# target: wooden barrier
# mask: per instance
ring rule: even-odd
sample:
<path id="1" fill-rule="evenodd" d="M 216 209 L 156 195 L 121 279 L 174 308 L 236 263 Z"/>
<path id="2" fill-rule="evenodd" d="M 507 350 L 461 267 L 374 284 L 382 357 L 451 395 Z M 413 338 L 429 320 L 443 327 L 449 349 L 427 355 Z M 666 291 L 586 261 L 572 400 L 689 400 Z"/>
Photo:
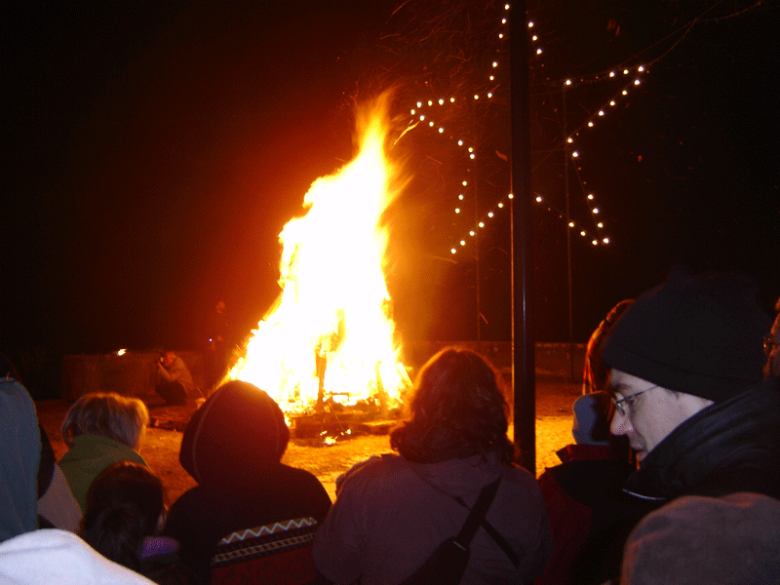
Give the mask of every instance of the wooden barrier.
<path id="1" fill-rule="evenodd" d="M 114 392 L 128 396 L 141 397 L 155 395 L 156 363 L 160 356 L 159 352 L 144 352 L 128 351 L 122 355 L 115 353 L 96 355 L 63 355 L 62 374 L 62 399 L 75 400 L 86 393 L 99 392 Z M 203 356 L 198 352 L 176 351 L 191 372 L 195 385 L 201 388 L 205 386 Z"/>

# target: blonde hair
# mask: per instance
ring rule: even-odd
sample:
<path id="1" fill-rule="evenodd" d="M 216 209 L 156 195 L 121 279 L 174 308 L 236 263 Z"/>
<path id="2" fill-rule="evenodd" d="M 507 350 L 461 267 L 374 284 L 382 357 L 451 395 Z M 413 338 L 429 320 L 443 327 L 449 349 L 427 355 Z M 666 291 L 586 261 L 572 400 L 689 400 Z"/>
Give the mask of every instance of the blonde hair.
<path id="1" fill-rule="evenodd" d="M 73 441 L 76 437 L 86 434 L 102 435 L 123 443 L 135 450 L 139 447 L 144 430 L 150 419 L 146 405 L 139 398 L 131 398 L 115 393 L 90 393 L 82 396 L 70 407 L 62 423 L 61 431 L 64 442 L 69 447 L 73 447 Z"/>

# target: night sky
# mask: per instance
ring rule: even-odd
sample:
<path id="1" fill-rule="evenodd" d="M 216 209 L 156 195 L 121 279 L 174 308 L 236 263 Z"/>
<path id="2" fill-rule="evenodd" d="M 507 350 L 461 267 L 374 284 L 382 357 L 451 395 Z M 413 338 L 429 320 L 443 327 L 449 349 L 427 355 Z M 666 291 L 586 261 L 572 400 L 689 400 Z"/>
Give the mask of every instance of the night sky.
<path id="1" fill-rule="evenodd" d="M 3 6 L 2 309 L 0 349 L 14 360 L 39 394 L 56 385 L 61 355 L 133 349 L 202 349 L 217 329 L 233 344 L 248 334 L 277 295 L 278 233 L 301 210 L 302 198 L 315 178 L 333 172 L 351 157 L 353 101 L 395 82 L 400 113 L 420 97 L 467 96 L 487 88 L 483 65 L 507 57 L 507 46 L 496 41 L 504 3 L 410 2 L 344 0 L 332 2 L 194 3 L 155 2 L 21 3 Z M 780 122 L 778 112 L 780 6 L 770 1 L 736 16 L 712 3 L 636 3 L 579 1 L 528 4 L 545 53 L 531 58 L 532 187 L 546 202 L 534 208 L 534 328 L 539 341 L 569 341 L 566 227 L 558 213 L 564 206 L 560 145 L 561 99 L 551 80 L 587 78 L 609 69 L 654 61 L 641 87 L 590 134 L 581 136 L 581 177 L 597 195 L 610 246 L 593 246 L 579 235 L 572 239 L 573 339 L 582 343 L 612 305 L 660 282 L 671 265 L 683 261 L 695 268 L 738 269 L 757 277 L 760 300 L 769 312 L 780 292 Z M 400 146 L 414 180 L 391 215 L 395 270 L 388 278 L 398 330 L 407 339 L 509 339 L 509 220 L 505 212 L 486 228 L 478 241 L 452 257 L 448 250 L 468 227 L 453 213 L 462 174 L 477 178 L 473 218 L 490 209 L 508 192 L 509 115 L 508 83 L 499 74 L 494 105 L 467 106 L 442 118 L 479 147 L 480 164 L 470 166 L 444 138 L 416 130 Z M 567 127 L 576 127 L 620 87 L 601 82 L 576 85 L 567 92 Z M 570 175 L 572 217 L 583 226 L 592 224 L 576 174 Z M 226 304 L 224 318 L 214 312 L 219 300 Z M 702 17 L 687 33 L 683 25 Z"/>

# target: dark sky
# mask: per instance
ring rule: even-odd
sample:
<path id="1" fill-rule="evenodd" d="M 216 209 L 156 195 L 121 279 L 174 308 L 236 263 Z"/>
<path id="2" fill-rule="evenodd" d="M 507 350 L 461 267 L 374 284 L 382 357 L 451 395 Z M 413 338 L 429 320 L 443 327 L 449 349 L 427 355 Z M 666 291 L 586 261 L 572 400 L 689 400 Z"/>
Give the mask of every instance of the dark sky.
<path id="1" fill-rule="evenodd" d="M 2 306 L 0 349 L 18 360 L 35 353 L 53 361 L 65 353 L 161 348 L 198 349 L 215 329 L 215 303 L 226 302 L 228 337 L 237 341 L 253 327 L 277 294 L 278 232 L 298 212 L 310 182 L 337 169 L 351 155 L 351 101 L 390 80 L 402 83 L 401 98 L 445 88 L 468 93 L 469 72 L 450 68 L 457 59 L 478 69 L 470 54 L 507 56 L 485 40 L 496 31 L 454 31 L 450 43 L 435 45 L 451 31 L 423 8 L 437 3 L 411 2 L 394 14 L 400 2 L 344 0 L 334 2 L 192 3 L 157 2 L 23 3 L 3 7 Z M 672 263 L 685 261 L 697 268 L 739 269 L 756 276 L 767 310 L 780 293 L 780 124 L 778 120 L 778 3 L 774 1 L 730 19 L 715 11 L 683 37 L 679 28 L 695 14 L 676 14 L 679 4 L 584 2 L 530 6 L 547 53 L 532 62 L 533 187 L 562 210 L 561 164 L 542 163 L 544 150 L 555 147 L 561 102 L 544 80 L 592 74 L 613 66 L 658 58 L 640 92 L 594 135 L 584 139 L 583 177 L 599 194 L 611 246 L 595 248 L 575 237 L 572 246 L 575 341 L 583 341 L 612 305 L 661 281 Z M 479 265 L 471 252 L 448 259 L 449 242 L 461 235 L 450 214 L 455 204 L 449 184 L 460 179 L 450 152 L 430 137 L 409 140 L 411 170 L 419 176 L 396 213 L 399 249 L 409 257 L 389 283 L 401 332 L 411 338 L 468 339 L 477 335 L 476 277 L 480 277 L 481 335 L 488 340 L 508 337 L 508 220 L 505 214 L 481 240 Z M 568 340 L 566 230 L 558 215 L 540 207 L 534 216 L 536 333 L 540 341 Z M 479 171 L 486 185 L 480 204 L 489 209 L 508 188 L 508 173 L 494 153 L 509 151 L 506 83 L 500 86 L 497 110 L 474 110 L 480 121 L 469 129 L 493 160 Z M 571 89 L 567 103 L 570 128 L 596 110 L 615 87 L 593 84 Z M 583 214 L 582 192 L 572 188 L 572 213 Z M 446 3 L 456 16 L 472 3 Z M 420 35 L 425 17 L 432 22 L 432 34 Z M 499 2 L 486 5 L 500 17 Z"/>

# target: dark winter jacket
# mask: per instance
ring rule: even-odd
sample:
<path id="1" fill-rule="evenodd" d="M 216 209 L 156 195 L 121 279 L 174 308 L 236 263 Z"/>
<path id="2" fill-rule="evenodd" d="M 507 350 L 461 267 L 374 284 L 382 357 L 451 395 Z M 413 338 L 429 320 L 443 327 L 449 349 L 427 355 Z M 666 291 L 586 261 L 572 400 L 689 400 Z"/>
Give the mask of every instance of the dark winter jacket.
<path id="1" fill-rule="evenodd" d="M 575 572 L 584 546 L 590 534 L 600 534 L 614 531 L 616 523 L 626 515 L 625 507 L 635 510 L 621 490 L 623 484 L 632 471 L 632 467 L 624 460 L 618 457 L 611 446 L 570 444 L 557 452 L 563 464 L 548 469 L 539 477 L 538 481 L 547 509 L 555 545 L 555 555 L 542 576 L 536 580 L 536 585 L 566 585 L 575 582 Z"/>
<path id="2" fill-rule="evenodd" d="M 284 465 L 279 461 L 289 441 L 289 432 L 280 408 L 266 393 L 249 384 L 238 382 L 231 382 L 217 390 L 193 416 L 184 434 L 180 455 L 181 465 L 200 484 L 183 494 L 171 507 L 164 533 L 177 539 L 181 543 L 181 559 L 194 569 L 203 583 L 209 583 L 209 565 L 219 540 L 234 531 L 289 519 L 312 516 L 319 522 L 323 521 L 330 507 L 330 498 L 319 480 L 309 472 Z"/>
<path id="3" fill-rule="evenodd" d="M 469 511 L 455 501 L 456 496 L 471 508 L 483 487 L 501 477 L 501 485 L 484 518 L 517 554 L 519 564 L 516 568 L 508 557 L 484 529 L 479 529 L 470 544 L 471 553 L 462 582 L 472 584 L 509 583 L 532 583 L 552 558 L 553 545 L 544 504 L 536 481 L 527 471 L 502 464 L 493 453 L 424 464 L 409 462 L 399 455 L 386 454 L 363 465 L 344 480 L 330 514 L 316 534 L 313 552 L 316 567 L 324 577 L 336 583 L 351 583 L 359 581 L 364 585 L 384 585 L 402 582 L 421 566 L 444 539 L 458 535 Z"/>
<path id="4" fill-rule="evenodd" d="M 644 458 L 640 469 L 629 477 L 622 489 L 637 502 L 646 502 L 649 512 L 682 496 L 691 495 L 718 497 L 740 492 L 757 493 L 780 499 L 780 392 L 776 380 L 761 384 L 726 401 L 711 405 L 679 425 Z M 624 543 L 642 516 L 627 515 L 622 521 L 620 529 L 587 542 L 584 558 L 592 560 L 579 580 L 584 584 L 599 584 L 618 575 Z"/>
<path id="5" fill-rule="evenodd" d="M 753 492 L 780 499 L 780 391 L 775 379 L 723 402 L 713 404 L 682 423 L 646 456 L 640 469 L 627 480 L 623 490 L 637 497 L 665 502 L 684 495 L 699 495 L 716 497 L 738 492 Z"/>
<path id="6" fill-rule="evenodd" d="M 25 388 L 15 380 L 7 378 L 0 378 L 0 441 L 3 451 L 0 461 L 0 542 L 37 529 L 37 476 L 41 445 L 36 410 L 32 399 Z"/>

